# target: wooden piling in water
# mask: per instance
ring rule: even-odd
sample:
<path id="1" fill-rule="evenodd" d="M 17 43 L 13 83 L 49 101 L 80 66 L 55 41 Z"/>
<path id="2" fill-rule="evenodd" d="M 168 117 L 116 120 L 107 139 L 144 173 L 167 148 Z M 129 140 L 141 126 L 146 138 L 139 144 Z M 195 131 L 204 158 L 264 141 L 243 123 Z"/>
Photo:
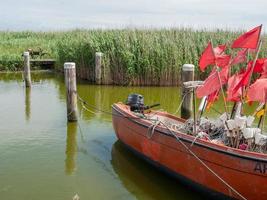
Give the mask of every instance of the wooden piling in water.
<path id="1" fill-rule="evenodd" d="M 95 80 L 96 84 L 99 84 L 99 86 L 102 82 L 101 78 L 102 74 L 100 73 L 102 73 L 101 66 L 102 53 L 100 52 L 96 52 L 95 55 Z"/>
<path id="2" fill-rule="evenodd" d="M 27 87 L 31 87 L 31 79 L 30 64 L 30 56 L 29 52 L 25 52 L 23 53 L 24 61 L 24 76 L 25 86 Z"/>
<path id="3" fill-rule="evenodd" d="M 67 110 L 67 117 L 68 121 L 77 121 L 78 117 L 77 99 L 77 95 L 76 76 L 76 72 L 75 63 L 71 62 L 68 62 L 64 63 L 64 70 L 65 80 L 66 92 Z"/>
<path id="4" fill-rule="evenodd" d="M 192 116 L 193 108 L 193 93 L 190 91 L 193 90 L 189 88 L 185 88 L 183 85 L 184 82 L 190 81 L 194 81 L 194 70 L 195 66 L 191 64 L 184 64 L 182 68 L 182 82 L 181 95 L 182 93 L 181 99 L 183 100 L 181 108 L 181 118 L 188 119 Z"/>

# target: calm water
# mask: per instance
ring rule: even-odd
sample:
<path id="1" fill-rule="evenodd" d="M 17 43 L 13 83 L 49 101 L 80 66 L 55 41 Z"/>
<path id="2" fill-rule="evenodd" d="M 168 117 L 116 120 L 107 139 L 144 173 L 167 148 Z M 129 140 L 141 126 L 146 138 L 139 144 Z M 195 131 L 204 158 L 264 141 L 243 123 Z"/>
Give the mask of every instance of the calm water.
<path id="1" fill-rule="evenodd" d="M 34 82 L 31 90 L 25 90 L 20 73 L 11 73 L 7 74 L 0 74 L 0 111 L 1 115 L 0 128 L 0 199 L 9 200 L 27 200 L 31 199 L 46 200 L 50 199 L 63 200 L 71 199 L 77 193 L 82 200 L 89 199 L 191 199 L 205 199 L 195 192 L 160 172 L 136 157 L 122 146 L 117 140 L 111 124 L 111 116 L 99 113 L 90 113 L 79 107 L 80 114 L 79 125 L 75 123 L 67 124 L 66 117 L 65 92 L 62 76 L 51 73 L 35 73 L 32 78 Z M 83 83 L 78 83 L 78 94 L 91 104 L 103 109 L 109 109 L 113 102 L 124 101 L 129 93 L 136 92 L 143 94 L 148 105 L 157 102 L 161 103 L 161 108 L 170 112 L 175 112 L 180 101 L 178 88 L 172 87 L 128 87 L 94 86 Z M 221 104 L 216 108 L 220 109 Z"/>

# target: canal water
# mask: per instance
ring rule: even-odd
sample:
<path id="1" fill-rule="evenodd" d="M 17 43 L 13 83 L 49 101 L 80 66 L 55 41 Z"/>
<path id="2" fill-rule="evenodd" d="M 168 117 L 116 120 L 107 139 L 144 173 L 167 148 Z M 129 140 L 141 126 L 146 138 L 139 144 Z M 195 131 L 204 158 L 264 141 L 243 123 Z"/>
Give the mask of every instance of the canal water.
<path id="1" fill-rule="evenodd" d="M 74 195 L 78 194 L 81 200 L 90 199 L 98 200 L 109 199 L 207 199 L 203 195 L 160 172 L 135 156 L 130 152 L 116 139 L 112 124 L 110 115 L 86 110 L 79 104 L 79 123 L 67 123 L 66 117 L 65 88 L 62 74 L 47 73 L 32 73 L 33 85 L 30 90 L 25 90 L 21 73 L 0 73 L 0 111 L 1 115 L 0 130 L 0 199 L 9 200 L 27 200 L 31 199 L 46 200 L 50 199 L 61 200 L 71 200 Z M 96 86 L 83 82 L 78 82 L 78 93 L 82 98 L 98 108 L 104 110 L 111 110 L 112 103 L 125 100 L 129 93 L 139 93 L 144 95 L 146 104 L 161 103 L 160 108 L 173 113 L 177 110 L 180 100 L 178 87 L 129 87 L 107 86 Z M 220 102 L 216 108 L 221 111 L 223 106 Z M 216 116 L 215 111 L 208 114 Z"/>

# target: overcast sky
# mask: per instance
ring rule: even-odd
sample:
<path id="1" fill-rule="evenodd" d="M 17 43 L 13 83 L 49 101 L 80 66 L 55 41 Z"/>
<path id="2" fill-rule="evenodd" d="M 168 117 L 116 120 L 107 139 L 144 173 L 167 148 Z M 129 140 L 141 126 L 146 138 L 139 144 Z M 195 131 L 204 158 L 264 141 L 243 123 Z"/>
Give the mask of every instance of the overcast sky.
<path id="1" fill-rule="evenodd" d="M 200 28 L 232 28 L 230 29 L 243 28 L 248 29 L 256 26 L 260 24 L 266 25 L 267 19 L 267 0 L 173 0 L 23 0 L 0 0 L 0 30 L 57 30 L 81 28 L 113 28 L 136 27 L 177 27 L 182 26 Z"/>

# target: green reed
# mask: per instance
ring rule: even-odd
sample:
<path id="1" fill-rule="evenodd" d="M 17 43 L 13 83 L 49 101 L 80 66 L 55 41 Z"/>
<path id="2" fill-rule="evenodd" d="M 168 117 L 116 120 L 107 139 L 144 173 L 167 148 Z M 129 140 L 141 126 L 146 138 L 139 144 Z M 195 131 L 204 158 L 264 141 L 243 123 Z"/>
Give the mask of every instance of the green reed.
<path id="1" fill-rule="evenodd" d="M 78 30 L 63 32 L 0 32 L 0 70 L 7 69 L 14 70 L 20 68 L 22 59 L 20 54 L 28 48 L 33 48 L 40 47 L 49 53 L 51 57 L 57 59 L 57 69 L 61 70 L 64 62 L 69 61 L 76 62 L 78 75 L 93 82 L 94 78 L 94 61 L 95 52 L 99 51 L 103 53 L 103 73 L 102 78 L 104 83 L 126 85 L 175 85 L 179 84 L 181 66 L 185 63 L 191 63 L 198 66 L 198 58 L 210 39 L 214 45 L 226 43 L 230 45 L 232 40 L 239 35 L 241 31 L 236 32 L 221 30 L 210 31 L 206 30 L 195 30 L 188 28 L 181 28 L 179 29 L 149 29 L 95 30 Z M 201 78 L 206 76 L 208 72 L 204 73 L 200 73 L 197 66 L 196 70 L 196 77 Z M 264 44 L 260 56 L 266 56 L 267 47 Z"/>

